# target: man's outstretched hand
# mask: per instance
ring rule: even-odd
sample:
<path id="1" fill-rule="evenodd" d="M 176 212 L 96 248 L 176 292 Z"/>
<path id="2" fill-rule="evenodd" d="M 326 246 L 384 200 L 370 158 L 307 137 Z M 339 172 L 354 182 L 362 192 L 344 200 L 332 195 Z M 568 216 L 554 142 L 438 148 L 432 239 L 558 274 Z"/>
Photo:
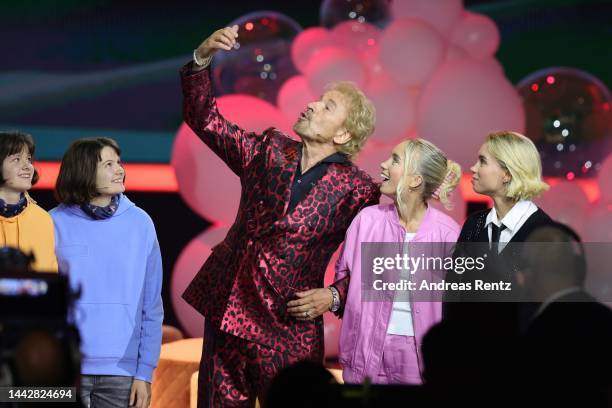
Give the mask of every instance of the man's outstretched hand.
<path id="1" fill-rule="evenodd" d="M 226 50 L 228 51 L 232 49 L 236 43 L 238 36 L 238 25 L 233 26 L 220 29 L 216 31 L 203 41 L 196 50 L 196 56 L 199 61 L 205 61 L 211 57 L 220 49 Z"/>

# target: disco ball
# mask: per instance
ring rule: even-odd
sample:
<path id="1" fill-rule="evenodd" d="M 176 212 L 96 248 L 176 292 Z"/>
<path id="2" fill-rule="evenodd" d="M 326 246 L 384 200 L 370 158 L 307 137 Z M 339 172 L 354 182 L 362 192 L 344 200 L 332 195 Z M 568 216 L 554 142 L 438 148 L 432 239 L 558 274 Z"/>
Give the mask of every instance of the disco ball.
<path id="1" fill-rule="evenodd" d="M 570 68 L 548 68 L 533 73 L 518 83 L 518 89 L 524 103 L 527 121 L 526 126 L 526 135 L 534 141 L 542 157 L 544 176 L 560 176 L 571 180 L 577 177 L 591 177 L 596 175 L 602 163 L 610 152 L 612 147 L 612 100 L 609 90 L 601 81 L 586 72 Z"/>
<path id="2" fill-rule="evenodd" d="M 321 5 L 320 10 L 320 24 L 330 29 L 342 21 L 350 20 L 354 20 L 358 22 L 367 22 L 382 28 L 389 22 L 391 15 L 390 0 L 324 0 Z"/>
<path id="3" fill-rule="evenodd" d="M 291 58 L 291 45 L 294 38 L 302 29 L 300 25 L 289 17 L 277 12 L 267 11 L 259 11 L 242 16 L 232 22 L 227 26 L 239 25 L 238 40 L 233 50 L 218 52 L 213 60 L 212 67 L 216 95 L 237 94 L 246 94 L 254 96 L 275 104 L 278 91 L 284 82 L 289 78 L 297 74 Z"/>

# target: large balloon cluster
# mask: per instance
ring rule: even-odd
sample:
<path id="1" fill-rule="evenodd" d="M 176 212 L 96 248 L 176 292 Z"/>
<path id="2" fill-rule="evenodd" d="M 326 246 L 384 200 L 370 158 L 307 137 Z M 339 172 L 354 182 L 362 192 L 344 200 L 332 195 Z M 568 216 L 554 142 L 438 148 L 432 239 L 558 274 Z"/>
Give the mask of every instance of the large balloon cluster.
<path id="1" fill-rule="evenodd" d="M 225 117 L 250 131 L 260 131 L 272 125 L 292 135 L 292 125 L 308 103 L 319 98 L 328 82 L 349 80 L 357 84 L 375 104 L 377 111 L 376 130 L 357 159 L 358 164 L 378 179 L 381 161 L 386 160 L 393 146 L 404 139 L 417 136 L 432 141 L 467 171 L 487 133 L 505 128 L 524 133 L 526 119 L 524 105 L 519 93 L 504 75 L 503 69 L 494 56 L 501 39 L 496 24 L 487 16 L 466 11 L 461 0 L 324 0 L 321 6 L 321 26 L 302 29 L 290 18 L 275 12 L 258 12 L 241 17 L 235 21 L 239 26 L 239 48 L 215 57 L 213 73 L 219 108 Z M 172 161 L 182 197 L 195 212 L 214 223 L 214 227 L 197 237 L 185 250 L 174 270 L 172 281 L 173 303 L 180 321 L 190 335 L 201 336 L 203 321 L 185 305 L 180 295 L 186 284 L 196 273 L 235 216 L 240 197 L 240 184 L 238 179 L 193 133 L 185 124 L 178 131 L 173 150 Z M 460 190 L 453 197 L 455 206 L 452 214 L 459 223 L 463 221 L 466 205 Z M 326 316 L 329 333 L 337 333 L 338 321 Z M 612 186 L 609 181 L 600 181 L 607 196 L 612 198 Z M 333 261 L 327 269 L 326 280 L 333 278 Z M 331 336 L 327 349 L 336 350 L 335 336 Z M 567 204 L 568 212 L 581 208 L 579 203 Z M 580 194 L 564 190 L 563 194 L 573 194 L 579 202 Z M 610 234 L 597 225 L 594 229 L 603 234 Z M 609 159 L 600 170 L 612 166 Z"/>

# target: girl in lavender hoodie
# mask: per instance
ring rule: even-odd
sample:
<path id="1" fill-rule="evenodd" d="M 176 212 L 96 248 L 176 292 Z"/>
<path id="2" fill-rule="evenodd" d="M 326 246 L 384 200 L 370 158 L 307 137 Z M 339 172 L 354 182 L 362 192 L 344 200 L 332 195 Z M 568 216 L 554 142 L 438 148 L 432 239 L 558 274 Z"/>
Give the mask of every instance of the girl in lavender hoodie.
<path id="1" fill-rule="evenodd" d="M 72 287 L 81 289 L 81 295 L 75 305 L 75 318 L 81 337 L 81 397 L 86 406 L 106 408 L 134 406 L 138 408 L 147 408 L 150 402 L 152 375 L 160 354 L 163 314 L 161 292 L 163 272 L 159 245 L 152 219 L 124 195 L 125 171 L 120 159 L 120 148 L 114 140 L 107 138 L 91 138 L 74 141 L 63 158 L 56 187 L 56 195 L 60 205 L 51 211 L 55 226 L 56 250 L 60 272 L 69 275 Z"/>
<path id="2" fill-rule="evenodd" d="M 429 328 L 441 319 L 441 293 L 431 299 L 426 292 L 413 297 L 409 291 L 383 291 L 375 294 L 372 287 L 373 280 L 381 280 L 375 287 L 381 287 L 382 282 L 393 282 L 384 274 L 374 274 L 372 269 L 362 271 L 362 248 L 371 253 L 373 247 L 362 246 L 363 243 L 392 243 L 382 249 L 388 256 L 389 246 L 399 249 L 400 254 L 446 258 L 450 257 L 461 227 L 449 216 L 431 207 L 428 203 L 429 199 L 439 200 L 444 206 L 449 206 L 449 196 L 460 180 L 461 170 L 458 164 L 446 158 L 443 152 L 430 142 L 420 139 L 403 141 L 394 148 L 389 158 L 381 164 L 382 178 L 381 193 L 391 198 L 395 203 L 366 207 L 353 220 L 346 234 L 343 250 L 336 267 L 335 283 L 328 288 L 316 289 L 296 294 L 300 299 L 292 302 L 290 312 L 301 313 L 308 312 L 308 318 L 316 318 L 328 309 L 343 318 L 340 340 L 340 361 L 346 383 L 361 383 L 367 376 L 374 384 L 422 384 L 422 363 L 420 352 L 421 341 Z M 426 276 L 429 271 L 420 271 L 410 279 Z"/>

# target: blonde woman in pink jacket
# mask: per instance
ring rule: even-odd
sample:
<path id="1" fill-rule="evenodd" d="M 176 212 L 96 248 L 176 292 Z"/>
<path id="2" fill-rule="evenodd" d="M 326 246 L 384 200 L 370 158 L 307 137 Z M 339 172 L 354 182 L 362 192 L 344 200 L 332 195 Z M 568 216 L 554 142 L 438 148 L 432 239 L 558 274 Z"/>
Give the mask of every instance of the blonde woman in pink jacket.
<path id="1" fill-rule="evenodd" d="M 373 384 L 422 384 L 420 349 L 422 339 L 429 328 L 441 319 L 442 304 L 440 295 L 433 301 L 423 299 L 423 295 L 414 300 L 403 291 L 403 297 L 389 297 L 384 301 L 369 301 L 363 298 L 362 283 L 362 243 L 376 243 L 389 242 L 409 252 L 417 243 L 437 243 L 433 245 L 419 245 L 419 255 L 425 247 L 428 256 L 450 257 L 461 228 L 451 217 L 427 204 L 433 198 L 448 207 L 450 193 L 455 189 L 462 175 L 458 164 L 446 158 L 445 154 L 433 144 L 423 139 L 406 140 L 396 146 L 387 160 L 381 164 L 382 178 L 381 193 L 391 198 L 395 203 L 372 206 L 363 209 L 353 220 L 346 234 L 343 250 L 336 267 L 335 283 L 331 286 L 297 293 L 299 299 L 289 303 L 289 313 L 309 319 L 316 318 L 329 309 L 343 318 L 340 336 L 340 363 L 343 369 L 344 382 L 361 384 L 367 377 Z"/>

